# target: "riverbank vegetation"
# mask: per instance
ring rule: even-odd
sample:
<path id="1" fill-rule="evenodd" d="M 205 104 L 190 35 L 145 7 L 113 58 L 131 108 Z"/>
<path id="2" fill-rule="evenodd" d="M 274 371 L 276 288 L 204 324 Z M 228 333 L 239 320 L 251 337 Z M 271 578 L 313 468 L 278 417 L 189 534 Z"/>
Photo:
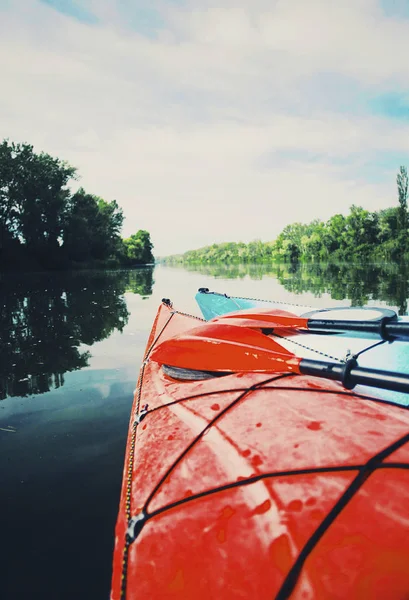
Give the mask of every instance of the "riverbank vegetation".
<path id="1" fill-rule="evenodd" d="M 73 194 L 69 188 L 69 182 L 78 179 L 77 170 L 66 162 L 45 153 L 35 153 L 32 145 L 15 143 L 4 140 L 0 145 L 0 269 L 20 269 L 24 270 L 130 266 L 154 262 L 149 232 L 141 229 L 129 238 L 123 239 L 120 234 L 124 219 L 123 212 L 116 200 L 107 201 L 80 188 Z"/>
<path id="2" fill-rule="evenodd" d="M 407 205 L 408 191 L 408 175 L 405 167 L 400 167 L 397 177 L 398 205 L 378 211 L 371 212 L 358 206 L 352 206 L 348 215 L 336 214 L 326 222 L 315 220 L 308 224 L 296 223 L 287 225 L 274 241 L 264 242 L 257 240 L 249 243 L 235 242 L 216 244 L 163 259 L 168 264 L 256 263 L 287 262 L 293 263 L 302 262 L 315 263 L 319 262 L 360 261 L 394 261 L 409 260 L 409 247 L 408 232 L 409 222 Z"/>

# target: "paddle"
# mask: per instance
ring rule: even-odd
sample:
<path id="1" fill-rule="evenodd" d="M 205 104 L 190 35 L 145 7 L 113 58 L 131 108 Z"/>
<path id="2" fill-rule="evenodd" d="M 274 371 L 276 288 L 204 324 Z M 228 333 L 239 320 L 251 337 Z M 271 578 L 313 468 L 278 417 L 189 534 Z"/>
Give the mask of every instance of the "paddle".
<path id="1" fill-rule="evenodd" d="M 310 375 L 342 382 L 347 389 L 351 389 L 357 384 L 396 391 L 409 393 L 409 375 L 359 367 L 354 359 L 342 364 L 299 358 L 270 338 L 255 330 L 218 322 L 213 323 L 209 322 L 187 332 L 164 341 L 154 348 L 149 358 L 160 364 L 187 369 L 220 372 L 294 373 Z"/>
<path id="2" fill-rule="evenodd" d="M 409 322 L 398 322 L 396 313 L 390 310 L 382 309 L 352 309 L 375 314 L 380 311 L 382 316 L 374 319 L 361 319 L 357 320 L 349 319 L 302 317 L 293 314 L 287 311 L 277 310 L 261 310 L 254 309 L 230 313 L 216 318 L 209 322 L 220 323 L 224 322 L 254 328 L 272 328 L 279 327 L 283 329 L 306 329 L 310 331 L 331 332 L 353 332 L 375 334 L 386 340 L 396 340 L 409 341 Z M 313 314 L 322 312 L 329 314 L 342 311 L 351 311 L 350 308 L 338 308 L 314 312 Z"/>

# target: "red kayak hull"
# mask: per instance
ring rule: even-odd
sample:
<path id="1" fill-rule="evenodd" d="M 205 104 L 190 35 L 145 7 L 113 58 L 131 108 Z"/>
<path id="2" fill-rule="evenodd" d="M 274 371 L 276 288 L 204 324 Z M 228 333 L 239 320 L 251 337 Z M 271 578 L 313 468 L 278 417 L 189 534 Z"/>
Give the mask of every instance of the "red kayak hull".
<path id="1" fill-rule="evenodd" d="M 185 600 L 224 599 L 317 599 L 328 598 L 409 600 L 409 414 L 407 409 L 346 391 L 337 383 L 292 374 L 240 373 L 199 381 L 180 381 L 166 375 L 158 363 L 147 360 L 142 368 L 132 407 L 116 533 L 111 600 L 159 599 Z M 200 325 L 199 320 L 160 306 L 147 346 L 147 357 L 160 342 Z"/>

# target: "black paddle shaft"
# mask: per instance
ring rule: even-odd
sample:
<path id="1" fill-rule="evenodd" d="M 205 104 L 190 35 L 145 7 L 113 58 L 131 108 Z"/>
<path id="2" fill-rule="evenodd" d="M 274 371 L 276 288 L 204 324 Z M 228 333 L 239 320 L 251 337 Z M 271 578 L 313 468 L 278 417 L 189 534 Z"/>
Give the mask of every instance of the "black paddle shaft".
<path id="1" fill-rule="evenodd" d="M 375 321 L 364 320 L 360 321 L 346 320 L 316 319 L 312 318 L 308 319 L 307 326 L 309 330 L 332 331 L 342 331 L 346 332 L 350 331 L 371 333 L 379 335 L 384 339 L 389 340 L 398 339 L 405 340 L 409 340 L 409 323 L 405 322 L 401 322 L 386 317 Z"/>
<path id="2" fill-rule="evenodd" d="M 345 363 L 341 364 L 332 363 L 307 359 L 302 359 L 299 364 L 299 369 L 302 374 L 315 376 L 342 382 L 347 389 L 351 389 L 357 385 L 362 385 L 405 393 L 409 393 L 409 375 L 386 371 L 359 367 L 355 359 L 351 359 Z"/>

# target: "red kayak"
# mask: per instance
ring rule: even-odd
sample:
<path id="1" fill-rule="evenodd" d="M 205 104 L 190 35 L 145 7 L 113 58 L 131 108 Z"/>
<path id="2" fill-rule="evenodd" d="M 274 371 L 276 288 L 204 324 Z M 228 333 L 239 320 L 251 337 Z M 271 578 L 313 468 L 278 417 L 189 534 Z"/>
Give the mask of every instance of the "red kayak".
<path id="1" fill-rule="evenodd" d="M 111 600 L 304 599 L 370 599 L 409 600 L 409 413 L 406 408 L 346 390 L 340 383 L 316 376 L 302 375 L 296 359 L 276 349 L 270 336 L 239 325 L 211 324 L 176 311 L 168 302 L 160 306 L 148 342 L 131 413 L 119 512 L 116 530 Z"/>

